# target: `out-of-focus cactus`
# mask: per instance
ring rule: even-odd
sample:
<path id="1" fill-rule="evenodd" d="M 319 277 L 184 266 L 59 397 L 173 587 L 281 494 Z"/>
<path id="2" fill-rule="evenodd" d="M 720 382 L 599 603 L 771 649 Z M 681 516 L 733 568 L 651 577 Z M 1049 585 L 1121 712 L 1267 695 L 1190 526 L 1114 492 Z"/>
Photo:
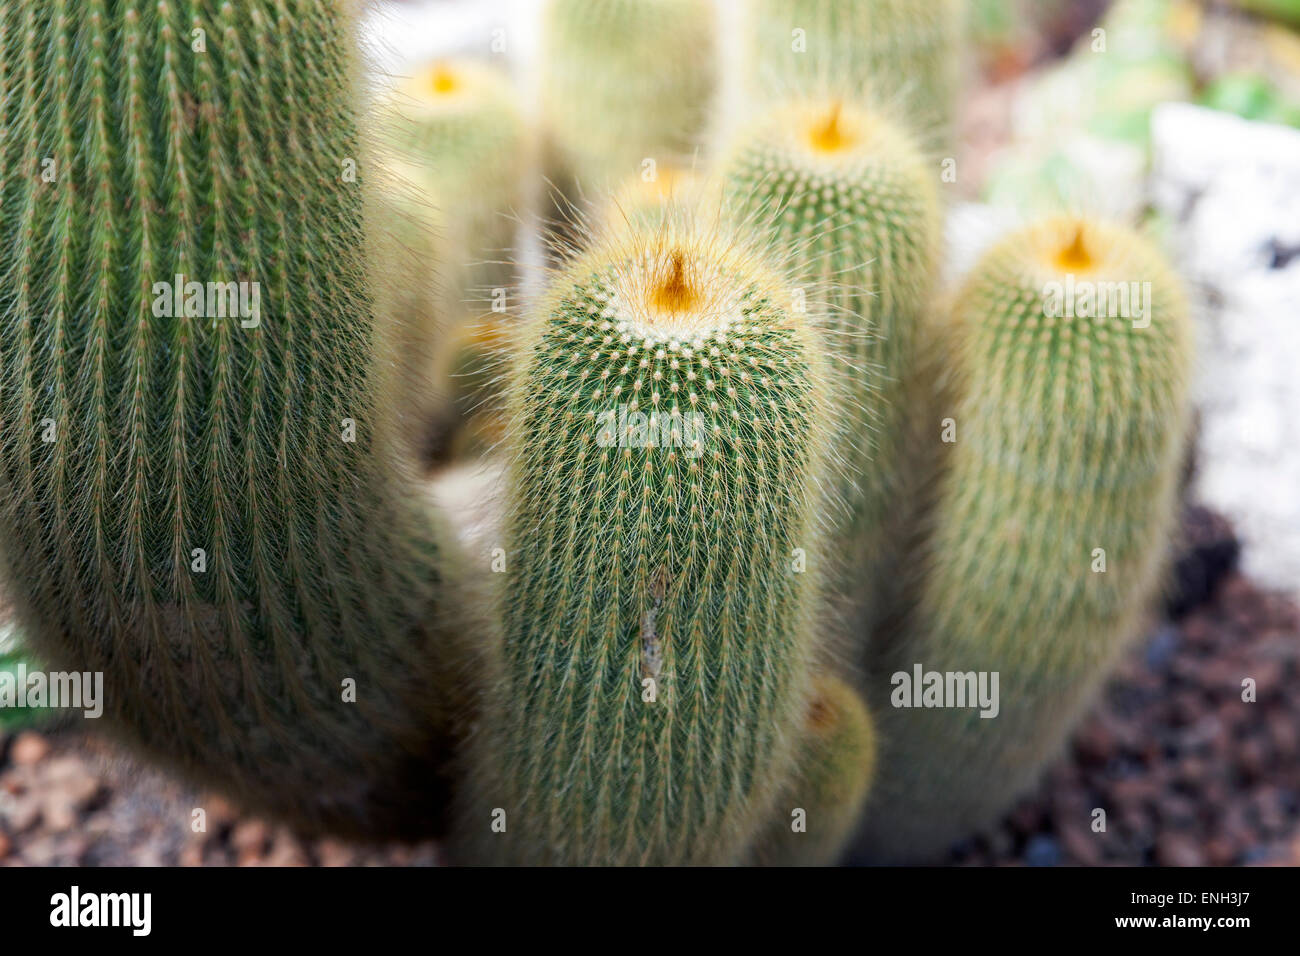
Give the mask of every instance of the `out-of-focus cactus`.
<path id="1" fill-rule="evenodd" d="M 1192 336 L 1187 303 L 1178 280 L 1151 245 L 1123 228 L 1065 216 L 1035 224 L 1004 239 L 988 253 L 953 300 L 951 320 L 934 337 L 949 370 L 932 439 L 946 444 L 928 537 L 915 560 L 919 574 L 911 616 L 897 632 L 876 634 L 868 696 L 883 740 L 882 767 L 868 810 L 869 848 L 875 859 L 906 859 L 938 854 L 953 840 L 989 823 L 1034 781 L 1046 761 L 1055 756 L 1117 657 L 1137 632 L 1161 581 L 1175 519 L 1176 493 L 1187 433 Z M 987 700 L 975 701 L 977 686 L 961 676 L 982 679 Z"/>
<path id="2" fill-rule="evenodd" d="M 920 314 L 930 293 L 942 233 L 936 167 L 929 164 L 908 133 L 867 104 L 823 97 L 797 100 L 765 113 L 733 146 L 721 170 L 725 211 L 765 235 L 774 248 L 793 250 L 794 282 L 828 305 L 823 341 L 840 393 L 834 445 L 844 465 L 833 489 L 836 504 L 848 508 L 831 546 L 840 559 L 843 588 L 857 595 L 888 559 L 883 520 L 897 510 L 901 472 L 901 441 L 907 407 L 904 390 L 914 373 Z"/>
<path id="3" fill-rule="evenodd" d="M 489 300 L 492 289 L 508 287 L 513 280 L 511 266 L 516 223 L 524 204 L 524 188 L 531 147 L 517 95 L 508 75 L 488 64 L 465 58 L 450 58 L 425 65 L 394 87 L 389 103 L 393 145 L 427 186 L 438 212 L 437 228 L 448 237 L 441 272 L 447 300 L 452 304 Z"/>
<path id="4" fill-rule="evenodd" d="M 769 94 L 788 95 L 832 86 L 847 90 L 868 90 L 883 102 L 897 103 L 923 136 L 950 127 L 960 74 L 961 40 L 964 32 L 965 0 L 794 0 L 752 0 L 749 72 L 759 89 Z"/>
<path id="5" fill-rule="evenodd" d="M 605 205 L 602 217 L 606 228 L 615 230 L 628 226 L 636 229 L 647 226 L 656 226 L 671 218 L 675 209 L 695 207 L 697 219 L 707 218 L 699 204 L 710 198 L 706 180 L 692 170 L 672 164 L 657 165 L 628 177 L 614 189 L 609 200 Z"/>
<path id="6" fill-rule="evenodd" d="M 823 675 L 816 678 L 807 709 L 803 736 L 796 770 L 776 806 L 775 821 L 755 842 L 753 862 L 763 865 L 790 866 L 822 866 L 834 864 L 843 852 L 859 820 L 875 771 L 876 741 L 873 725 L 863 702 L 848 684 L 837 678 Z"/>
<path id="7" fill-rule="evenodd" d="M 593 198 L 639 170 L 647 160 L 661 164 L 690 160 L 710 113 L 717 71 L 715 10 L 709 0 L 550 0 L 545 11 L 542 72 L 542 106 L 551 155 L 552 184 L 565 189 L 575 180 L 577 192 Z"/>

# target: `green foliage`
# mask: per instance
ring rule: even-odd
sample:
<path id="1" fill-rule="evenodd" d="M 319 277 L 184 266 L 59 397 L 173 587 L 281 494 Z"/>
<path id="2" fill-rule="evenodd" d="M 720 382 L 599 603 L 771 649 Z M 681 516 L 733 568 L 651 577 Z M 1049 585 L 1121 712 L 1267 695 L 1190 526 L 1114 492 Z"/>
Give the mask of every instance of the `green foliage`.
<path id="1" fill-rule="evenodd" d="M 47 707 L 18 706 L 18 686 L 22 677 L 39 668 L 25 653 L 19 640 L 18 629 L 12 622 L 0 621 L 0 699 L 0 731 L 12 732 L 44 724 L 50 720 L 51 714 Z M 8 700 L 8 692 L 11 688 L 15 698 Z"/>
<path id="2" fill-rule="evenodd" d="M 1236 0 L 1236 5 L 1242 9 L 1261 16 L 1281 21 L 1300 27 L 1300 0 Z"/>

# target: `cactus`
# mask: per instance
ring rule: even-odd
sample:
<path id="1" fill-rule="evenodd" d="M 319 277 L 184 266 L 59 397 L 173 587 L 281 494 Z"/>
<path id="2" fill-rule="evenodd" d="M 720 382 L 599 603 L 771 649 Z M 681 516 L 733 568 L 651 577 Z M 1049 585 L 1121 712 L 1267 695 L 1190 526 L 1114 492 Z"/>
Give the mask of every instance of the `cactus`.
<path id="1" fill-rule="evenodd" d="M 392 410 L 416 460 L 427 466 L 439 457 L 439 449 L 448 444 L 459 421 L 454 384 L 442 372 L 440 361 L 457 330 L 454 320 L 463 307 L 451 301 L 451 287 L 460 288 L 460 283 L 447 282 L 442 273 L 464 247 L 459 238 L 448 235 L 447 220 L 420 166 L 389 158 L 368 198 L 375 210 L 371 216 L 372 254 L 381 275 L 403 277 L 403 281 L 374 284 L 376 336 L 382 350 L 378 363 L 391 378 L 378 386 L 392 398 Z"/>
<path id="2" fill-rule="evenodd" d="M 671 164 L 661 166 L 657 164 L 652 174 L 639 172 L 628 177 L 614 189 L 603 211 L 604 227 L 615 230 L 628 226 L 635 229 L 647 226 L 656 226 L 672 215 L 673 209 L 698 207 L 707 194 L 706 183 L 694 171 Z M 698 220 L 705 217 L 698 208 L 694 215 Z"/>
<path id="3" fill-rule="evenodd" d="M 897 102 L 920 133 L 943 132 L 950 124 L 959 81 L 959 44 L 964 31 L 965 0 L 753 0 L 749 73 L 760 92 L 787 95 L 831 86 L 844 90 L 867 89 L 884 102 Z"/>
<path id="4" fill-rule="evenodd" d="M 954 301 L 951 320 L 932 344 L 947 342 L 949 437 L 927 540 L 915 560 L 927 570 L 918 583 L 911 616 L 898 632 L 879 635 L 869 686 L 889 772 L 877 782 L 868 811 L 867 845 L 875 860 L 924 857 L 988 823 L 1033 781 L 1045 762 L 1055 756 L 1121 650 L 1134 635 L 1161 583 L 1185 442 L 1192 345 L 1188 309 L 1181 286 L 1154 248 L 1126 229 L 1075 217 L 1056 217 L 1007 237 L 986 254 Z M 989 673 L 999 674 L 997 716 L 983 720 L 976 707 L 909 708 L 924 696 L 898 675 L 914 676 L 920 672 Z M 1150 283 L 1143 310 L 1130 300 L 1057 302 L 1063 288 L 1105 290 L 1107 282 Z M 1128 317 L 1086 318 L 1127 311 Z"/>
<path id="5" fill-rule="evenodd" d="M 503 672 L 489 708 L 497 724 L 479 753 L 482 782 L 462 830 L 480 833 L 498 859 L 534 863 L 726 863 L 738 859 L 789 769 L 790 747 L 807 692 L 816 568 L 802 569 L 797 548 L 816 554 L 813 488 L 824 442 L 825 392 L 816 342 L 805 318 L 787 308 L 787 284 L 738 241 L 696 228 L 674 215 L 658 228 L 616 233 L 558 277 L 522 341 L 512 371 L 510 512 L 503 603 Z M 506 833 L 488 833 L 493 808 L 506 811 Z"/>
<path id="6" fill-rule="evenodd" d="M 714 11 L 708 0 L 551 0 L 545 13 L 542 108 L 550 140 L 552 181 L 563 190 L 572 179 L 586 195 L 594 195 L 638 171 L 646 158 L 661 162 L 689 158 L 705 125 L 716 80 Z"/>
<path id="7" fill-rule="evenodd" d="M 854 578 L 843 594 L 860 594 L 862 583 L 890 561 L 884 518 L 896 510 L 902 476 L 900 444 L 906 407 L 903 391 L 913 374 L 918 344 L 918 324 L 934 273 L 942 230 L 935 173 L 907 132 L 866 105 L 827 97 L 795 100 L 768 111 L 738 138 L 721 168 L 725 210 L 743 222 L 760 223 L 775 247 L 793 249 L 798 279 L 829 302 L 824 345 L 841 389 L 835 442 L 845 460 L 836 496 L 848 506 L 833 544 L 843 573 Z"/>
<path id="8" fill-rule="evenodd" d="M 876 742 L 872 722 L 861 699 L 846 682 L 830 675 L 817 676 L 806 712 L 803 741 L 797 768 L 778 805 L 776 820 L 755 843 L 754 862 L 766 866 L 822 866 L 834 864 L 842 853 L 859 820 L 875 771 Z"/>
<path id="9" fill-rule="evenodd" d="M 448 236 L 447 253 L 457 252 L 443 264 L 443 279 L 451 302 L 484 298 L 492 288 L 510 286 L 512 277 L 508 261 L 514 244 L 515 218 L 523 208 L 523 191 L 529 147 L 526 127 L 509 77 L 489 65 L 465 58 L 451 58 L 428 64 L 394 87 L 387 102 L 392 147 L 421 173 L 414 181 L 424 183 L 435 198 L 439 214 L 438 228 Z"/>
<path id="10" fill-rule="evenodd" d="M 344 4 L 255 0 L 125 4 L 86 2 L 8 3 L 0 7 L 0 230 L 0 540 L 5 540 L 5 577 L 33 651 L 56 667 L 104 672 L 106 722 L 147 753 L 251 807 L 317 830 L 374 835 L 424 833 L 436 827 L 448 722 L 438 553 L 445 545 L 402 471 L 376 364 L 361 182 L 367 167 L 353 116 L 353 12 Z M 243 283 L 239 314 L 213 283 Z M 172 295 L 176 275 L 193 284 Z"/>
<path id="11" fill-rule="evenodd" d="M 504 248 L 530 149 L 507 83 L 484 67 L 446 60 L 403 84 L 378 130 L 400 154 L 383 162 L 355 121 L 357 0 L 193 0 L 189 3 L 31 0 L 0 4 L 0 570 L 15 615 L 0 635 L 0 670 L 28 654 L 55 669 L 100 672 L 105 727 L 187 779 L 309 832 L 373 838 L 427 836 L 456 815 L 452 852 L 467 863 L 833 863 L 861 820 L 868 860 L 931 856 L 1004 810 L 1058 750 L 1160 589 L 1186 435 L 1192 334 L 1181 287 L 1150 245 L 1122 228 L 1076 217 L 1049 219 L 1001 241 L 939 316 L 928 309 L 940 231 L 935 175 L 918 143 L 947 122 L 959 1 L 757 4 L 760 65 L 790 98 L 742 133 L 716 180 L 678 173 L 705 119 L 715 80 L 709 0 L 553 0 L 546 15 L 543 103 L 557 158 L 585 189 L 603 190 L 658 163 L 659 180 L 616 193 L 597 243 L 558 271 L 527 322 L 447 328 L 474 286 L 507 282 L 457 271 Z M 409 422 L 440 373 L 475 407 L 505 383 L 503 407 L 465 430 L 461 446 L 505 445 L 506 455 L 421 488 L 410 473 Z M 970 707 L 933 707 L 934 685 L 901 691 L 915 672 L 998 675 L 995 720 Z M 1053 311 L 1057 291 L 1124 282 L 1128 311 L 1094 320 L 1096 296 Z M 852 604 L 856 660 L 841 661 L 840 606 Z M 805 59 L 784 55 L 796 26 L 808 30 Z M 904 108 L 920 128 L 906 133 L 890 117 Z"/>

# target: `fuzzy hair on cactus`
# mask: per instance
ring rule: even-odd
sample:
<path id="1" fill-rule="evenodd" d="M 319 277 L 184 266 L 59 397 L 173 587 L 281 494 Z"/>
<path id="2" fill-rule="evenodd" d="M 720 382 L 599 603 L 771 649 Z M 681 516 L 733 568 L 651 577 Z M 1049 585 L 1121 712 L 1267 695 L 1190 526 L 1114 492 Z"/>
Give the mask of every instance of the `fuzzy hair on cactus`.
<path id="1" fill-rule="evenodd" d="M 935 332 L 934 349 L 944 348 L 949 371 L 933 440 L 948 428 L 912 612 L 900 629 L 877 636 L 868 688 L 889 771 L 878 780 L 866 815 L 870 857 L 884 861 L 932 857 L 991 821 L 1033 782 L 1046 762 L 1056 756 L 1118 655 L 1135 635 L 1159 590 L 1175 520 L 1177 487 L 1188 429 L 1188 396 L 1193 347 L 1187 301 L 1179 282 L 1154 247 L 1129 230 L 1074 215 L 1041 221 L 1005 238 L 985 255 L 953 300 L 950 320 Z M 990 708 L 974 703 L 975 687 L 943 675 L 984 677 Z"/>
<path id="2" fill-rule="evenodd" d="M 442 655 L 438 534 L 401 468 L 376 360 L 361 181 L 367 168 L 354 118 L 354 13 L 347 4 L 269 0 L 199 0 L 186 4 L 84 1 L 0 5 L 0 458 L 0 525 L 6 585 L 33 650 L 53 667 L 104 673 L 105 724 L 188 778 L 310 831 L 403 836 L 435 829 L 448 703 Z M 195 29 L 205 30 L 206 51 L 192 50 Z"/>
<path id="3" fill-rule="evenodd" d="M 381 275 L 403 276 L 402 282 L 375 283 L 374 306 L 379 365 L 390 379 L 379 386 L 392 400 L 393 411 L 401 421 L 401 431 L 411 443 L 416 459 L 425 462 L 437 458 L 457 422 L 455 394 L 451 383 L 440 367 L 447 343 L 457 330 L 451 318 L 459 314 L 449 301 L 451 285 L 442 276 L 463 246 L 453 246 L 444 226 L 444 217 L 420 167 L 389 157 L 369 188 L 371 255 Z"/>
<path id="4" fill-rule="evenodd" d="M 510 285 L 509 253 L 514 244 L 515 216 L 521 211 L 529 148 L 527 131 L 513 85 L 505 73 L 485 63 L 466 58 L 451 58 L 428 64 L 394 86 L 387 101 L 392 147 L 422 174 L 418 178 L 427 184 L 438 211 L 438 229 L 446 236 L 445 251 L 459 250 L 459 259 L 442 263 L 449 299 L 484 298 L 490 289 Z"/>
<path id="5" fill-rule="evenodd" d="M 767 95 L 805 92 L 829 85 L 845 89 L 869 89 L 876 97 L 893 102 L 896 96 L 918 131 L 941 131 L 950 126 L 959 80 L 959 54 L 966 0 L 753 0 L 750 9 L 750 73 L 758 89 Z"/>
<path id="6" fill-rule="evenodd" d="M 689 158 L 707 121 L 716 81 L 716 23 L 710 0 L 550 0 L 545 12 L 542 106 L 549 142 L 552 182 L 564 189 L 575 179 L 577 191 L 595 196 L 639 170 L 646 159 L 662 162 Z"/>
<path id="7" fill-rule="evenodd" d="M 756 841 L 753 862 L 768 866 L 825 866 L 837 863 L 858 823 L 876 770 L 876 742 L 873 724 L 862 700 L 847 682 L 830 675 L 817 676 L 807 707 L 803 737 L 795 771 L 774 814 L 776 822 Z"/>
<path id="8" fill-rule="evenodd" d="M 657 225 L 672 215 L 672 209 L 699 207 L 706 195 L 707 186 L 705 180 L 693 170 L 670 164 L 657 164 L 652 170 L 640 171 L 626 178 L 612 191 L 603 211 L 605 228 L 616 230 L 628 226 L 634 229 Z M 703 209 L 698 209 L 694 218 L 704 219 Z"/>
<path id="9" fill-rule="evenodd" d="M 826 439 L 827 392 L 814 332 L 790 306 L 788 282 L 744 245 L 673 215 L 657 227 L 614 233 L 560 274 L 522 337 L 511 371 L 511 466 L 503 606 L 502 673 L 486 711 L 495 722 L 478 750 L 481 780 L 460 831 L 480 833 L 488 855 L 511 863 L 695 864 L 735 862 L 758 829 L 789 770 L 817 646 L 813 612 L 817 574 L 799 555 L 817 553 L 816 482 Z M 488 833 L 493 807 L 506 813 L 506 833 Z"/>
<path id="10" fill-rule="evenodd" d="M 855 583 L 845 591 L 860 593 L 862 578 L 871 578 L 886 553 L 882 521 L 895 509 L 902 475 L 900 447 L 906 404 L 903 391 L 912 378 L 919 341 L 918 326 L 934 273 L 942 231 L 936 172 L 907 132 L 868 105 L 829 96 L 791 101 L 768 111 L 737 138 L 722 166 L 723 208 L 741 221 L 758 222 L 774 247 L 792 250 L 796 277 L 828 301 L 824 346 L 841 392 L 835 444 L 845 461 L 836 495 L 847 507 L 832 545 L 845 573 L 853 573 Z"/>

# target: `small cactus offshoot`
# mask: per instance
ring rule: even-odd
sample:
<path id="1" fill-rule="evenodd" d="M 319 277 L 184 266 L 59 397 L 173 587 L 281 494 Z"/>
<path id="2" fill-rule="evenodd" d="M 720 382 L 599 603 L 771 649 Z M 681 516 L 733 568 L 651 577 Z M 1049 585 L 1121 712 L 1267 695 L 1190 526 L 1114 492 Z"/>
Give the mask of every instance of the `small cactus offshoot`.
<path id="1" fill-rule="evenodd" d="M 876 769 L 876 742 L 873 724 L 859 695 L 843 680 L 827 675 L 818 675 L 809 698 L 796 768 L 777 805 L 773 822 L 755 842 L 754 863 L 771 866 L 824 866 L 836 863 L 860 819 Z"/>

